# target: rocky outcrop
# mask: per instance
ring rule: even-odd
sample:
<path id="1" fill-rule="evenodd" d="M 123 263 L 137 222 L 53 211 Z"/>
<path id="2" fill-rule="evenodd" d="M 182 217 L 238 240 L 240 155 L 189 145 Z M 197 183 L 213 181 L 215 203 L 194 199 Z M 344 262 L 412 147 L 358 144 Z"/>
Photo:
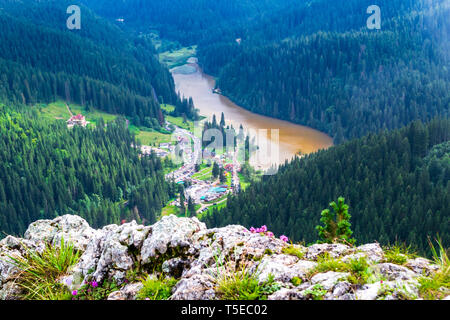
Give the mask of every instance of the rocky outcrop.
<path id="1" fill-rule="evenodd" d="M 135 221 L 119 225 L 109 225 L 97 230 L 92 229 L 81 217 L 66 214 L 53 220 L 40 220 L 30 225 L 23 239 L 8 236 L 0 242 L 0 299 L 19 299 L 22 289 L 16 285 L 14 280 L 20 270 L 11 262 L 11 257 L 24 257 L 27 250 L 43 251 L 46 245 L 58 246 L 62 241 L 71 242 L 81 253 L 79 262 L 59 281 L 73 291 L 92 281 L 101 284 L 104 280 L 113 281 L 119 288 L 107 296 L 108 300 L 134 300 L 144 284 L 129 274 L 141 273 L 175 277 L 178 281 L 172 289 L 171 300 L 208 300 L 221 298 L 218 288 L 219 279 L 225 275 L 238 273 L 244 270 L 261 285 L 270 280 L 277 284 L 277 290 L 267 297 L 272 300 L 292 300 L 321 299 L 344 300 L 409 299 L 418 298 L 418 277 L 435 273 L 438 268 L 425 258 L 410 259 L 402 266 L 385 261 L 383 250 L 377 243 L 367 244 L 357 247 L 352 247 L 342 244 L 317 244 L 307 247 L 295 246 L 303 255 L 292 255 L 285 253 L 290 245 L 270 235 L 252 232 L 241 226 L 233 225 L 222 228 L 207 229 L 206 225 L 195 218 L 164 217 L 152 226 L 138 225 Z M 355 284 L 350 271 L 318 270 L 319 258 L 325 256 L 347 263 L 362 258 L 368 263 L 371 274 L 366 283 Z"/>

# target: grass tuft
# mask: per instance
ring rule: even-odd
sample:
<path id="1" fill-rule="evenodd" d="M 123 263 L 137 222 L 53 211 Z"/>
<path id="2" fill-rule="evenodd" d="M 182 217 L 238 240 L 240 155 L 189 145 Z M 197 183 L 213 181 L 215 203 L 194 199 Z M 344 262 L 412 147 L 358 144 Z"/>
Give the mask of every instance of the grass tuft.
<path id="1" fill-rule="evenodd" d="M 412 251 L 410 246 L 406 246 L 405 244 L 394 244 L 394 245 L 386 247 L 384 250 L 385 261 L 389 263 L 393 263 L 399 265 L 404 265 L 407 261 L 409 259 L 413 259 L 416 255 Z"/>
<path id="2" fill-rule="evenodd" d="M 303 259 L 305 252 L 302 250 L 298 248 L 297 249 L 294 245 L 290 245 L 286 247 L 285 246 L 282 250 L 282 253 L 289 255 L 295 256 L 299 258 L 299 259 Z"/>
<path id="3" fill-rule="evenodd" d="M 143 282 L 143 287 L 140 291 L 138 295 L 138 300 L 143 300 L 147 299 L 152 300 L 165 300 L 169 299 L 172 293 L 172 288 L 176 285 L 178 281 L 173 278 L 164 278 L 162 277 L 158 279 L 153 278 L 152 276 L 148 276 Z"/>
<path id="4" fill-rule="evenodd" d="M 60 247 L 47 245 L 44 251 L 40 253 L 27 248 L 26 253 L 24 257 L 18 257 L 8 256 L 12 264 L 16 266 L 20 270 L 15 279 L 16 283 L 25 291 L 23 298 L 27 300 L 65 300 L 71 298 L 71 294 L 65 286 L 58 281 L 62 277 L 67 274 L 70 268 L 78 262 L 79 258 L 79 253 L 71 243 L 66 243 L 61 239 Z"/>
<path id="5" fill-rule="evenodd" d="M 419 294 L 423 299 L 428 300 L 440 300 L 444 298 L 450 294 L 450 262 L 448 257 L 447 250 L 443 247 L 441 239 L 438 238 L 436 241 L 438 245 L 438 249 L 437 250 L 429 239 L 429 242 L 434 262 L 439 266 L 439 270 L 438 270 L 432 275 L 428 277 L 423 277 L 419 278 Z"/>

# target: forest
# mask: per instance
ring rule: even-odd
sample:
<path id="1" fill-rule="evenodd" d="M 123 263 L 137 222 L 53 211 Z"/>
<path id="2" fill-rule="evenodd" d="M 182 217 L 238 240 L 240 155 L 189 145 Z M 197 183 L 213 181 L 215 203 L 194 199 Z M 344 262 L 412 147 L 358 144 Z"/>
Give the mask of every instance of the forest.
<path id="1" fill-rule="evenodd" d="M 152 31 L 158 33 L 161 38 L 168 39 L 178 42 L 181 46 L 188 46 L 203 42 L 209 42 L 227 35 L 232 25 L 243 28 L 251 21 L 262 14 L 277 9 L 282 8 L 293 0 L 218 0 L 214 1 L 204 0 L 125 0 L 121 1 L 99 0 L 79 0 L 72 3 L 80 2 L 86 5 L 98 14 L 111 20 L 124 19 L 122 28 L 137 31 Z"/>
<path id="2" fill-rule="evenodd" d="M 128 0 L 110 4 L 107 0 L 100 1 L 82 0 L 97 13 L 113 21 L 119 17 L 125 19 L 120 28 L 136 31 L 153 32 L 182 46 L 198 45 L 197 56 L 204 71 L 217 77 L 217 85 L 225 95 L 241 106 L 251 111 L 315 128 L 331 135 L 337 144 L 369 133 L 401 127 L 415 120 L 428 121 L 437 116 L 448 117 L 450 98 L 450 74 L 449 11 L 448 1 L 434 0 L 381 0 L 376 3 L 381 9 L 381 29 L 369 30 L 367 26 L 367 8 L 374 3 L 369 0 L 297 0 L 289 1 L 223 0 L 212 2 L 204 0 L 162 1 Z"/>
<path id="3" fill-rule="evenodd" d="M 198 54 L 200 62 L 205 71 L 218 77 L 217 85 L 223 93 L 239 105 L 254 112 L 313 127 L 331 135 L 337 144 L 349 139 L 361 137 L 370 132 L 399 128 L 414 120 L 428 121 L 436 116 L 448 117 L 450 102 L 450 50 L 449 37 L 450 25 L 448 17 L 450 8 L 432 0 L 430 6 L 423 6 L 423 1 L 379 1 L 382 12 L 382 27 L 379 31 L 366 29 L 366 1 L 318 1 L 313 4 L 277 14 L 242 31 L 239 44 L 234 40 L 199 45 Z"/>
<path id="4" fill-rule="evenodd" d="M 293 161 L 281 167 L 277 175 L 264 177 L 237 195 L 229 197 L 226 208 L 203 217 L 203 221 L 210 227 L 224 226 L 231 224 L 241 224 L 248 227 L 265 225 L 276 234 L 285 234 L 293 241 L 301 241 L 312 243 L 319 240 L 315 227 L 320 224 L 321 212 L 332 201 L 336 201 L 338 197 L 343 196 L 350 207 L 352 229 L 359 244 L 377 241 L 383 244 L 406 243 L 422 253 L 427 252 L 429 248 L 427 236 L 433 238 L 439 235 L 444 243 L 450 243 L 450 209 L 448 205 L 450 201 L 450 120 L 435 119 L 425 124 L 417 121 L 401 129 L 368 135 Z"/>
<path id="5" fill-rule="evenodd" d="M 123 118 L 118 118 L 114 123 L 110 122 L 107 127 L 101 122 L 95 127 L 82 128 L 76 127 L 68 130 L 64 121 L 59 121 L 42 119 L 36 111 L 28 111 L 26 107 L 19 108 L 21 112 L 5 106 L 0 106 L 0 230 L 1 234 L 22 234 L 30 223 L 39 219 L 53 218 L 63 214 L 76 214 L 86 219 L 89 223 L 98 227 L 113 223 L 119 223 L 123 220 L 129 221 L 134 219 L 144 223 L 154 223 L 159 216 L 161 209 L 169 199 L 172 188 L 165 182 L 162 163 L 155 155 L 140 157 L 137 150 L 139 146 L 134 137 L 129 131 Z"/>
<path id="6" fill-rule="evenodd" d="M 93 107 L 111 113 L 124 115 L 132 119 L 137 125 L 141 125 L 146 117 L 157 118 L 161 125 L 164 121 L 159 102 L 176 104 L 180 101 L 175 92 L 173 81 L 169 71 L 159 63 L 150 40 L 143 36 L 125 33 L 116 26 L 92 13 L 88 8 L 83 7 L 83 24 L 81 30 L 69 30 L 66 26 L 68 1 L 48 2 L 32 1 L 25 3 L 0 0 L 0 23 L 2 27 L 0 34 L 0 100 L 30 105 L 40 102 L 53 102 L 59 98 L 88 107 Z"/>

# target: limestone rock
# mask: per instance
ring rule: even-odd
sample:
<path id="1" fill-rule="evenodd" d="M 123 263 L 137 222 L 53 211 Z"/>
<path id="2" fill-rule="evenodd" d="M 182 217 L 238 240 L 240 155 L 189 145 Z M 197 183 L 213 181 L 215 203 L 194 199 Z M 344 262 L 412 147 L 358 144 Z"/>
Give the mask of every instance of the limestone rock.
<path id="1" fill-rule="evenodd" d="M 384 262 L 384 252 L 378 243 L 365 244 L 356 248 L 341 244 L 317 244 L 307 247 L 296 246 L 305 253 L 302 258 L 282 252 L 289 245 L 274 237 L 250 232 L 242 226 L 232 225 L 226 227 L 209 229 L 196 218 L 163 217 L 160 221 L 151 226 L 138 225 L 135 221 L 120 225 L 109 225 L 97 230 L 92 229 L 83 219 L 76 216 L 67 215 L 51 220 L 40 220 L 30 225 L 24 239 L 9 236 L 0 241 L 0 299 L 18 299 L 22 293 L 14 281 L 20 270 L 7 258 L 11 256 L 24 257 L 28 250 L 41 252 L 49 245 L 59 246 L 61 239 L 71 241 L 82 254 L 78 263 L 57 281 L 71 290 L 77 290 L 84 284 L 93 280 L 101 284 L 106 280 L 116 283 L 121 289 L 109 295 L 108 300 L 135 300 L 143 283 L 127 283 L 134 280 L 138 271 L 156 276 L 173 276 L 179 281 L 172 290 L 171 300 L 205 300 L 222 298 L 217 288 L 220 277 L 226 274 L 231 275 L 245 268 L 249 276 L 255 277 L 260 283 L 267 281 L 271 275 L 280 289 L 270 295 L 269 300 L 301 300 L 319 298 L 330 300 L 380 300 L 418 299 L 418 278 L 423 275 L 432 275 L 439 267 L 424 258 L 409 259 L 404 266 Z M 369 280 L 378 282 L 361 285 L 355 285 L 348 282 L 349 273 L 329 271 L 317 274 L 310 279 L 306 275 L 316 267 L 318 257 L 325 254 L 345 262 L 362 257 L 366 258 L 374 275 Z M 294 277 L 301 278 L 301 284 L 291 282 Z"/>
<path id="2" fill-rule="evenodd" d="M 122 288 L 121 290 L 113 292 L 108 296 L 107 300 L 136 300 L 139 292 L 143 287 L 143 283 L 131 283 Z"/>
<path id="3" fill-rule="evenodd" d="M 336 258 L 337 258 L 347 253 L 350 249 L 350 247 L 346 245 L 342 244 L 330 244 L 325 243 L 321 244 L 315 244 L 307 248 L 306 258 L 309 260 L 317 260 L 317 258 L 325 253 L 328 253 L 331 257 Z"/>
<path id="4" fill-rule="evenodd" d="M 304 294 L 298 289 L 292 289 L 282 288 L 269 296 L 267 300 L 304 300 L 305 298 Z"/>
<path id="5" fill-rule="evenodd" d="M 374 265 L 374 271 L 384 276 L 389 280 L 394 280 L 398 279 L 403 280 L 408 280 L 414 278 L 412 277 L 417 277 L 417 274 L 405 267 L 390 263 L 382 263 L 380 264 Z"/>
<path id="6" fill-rule="evenodd" d="M 352 285 L 348 282 L 344 281 L 342 282 L 338 282 L 334 287 L 333 291 L 325 298 L 328 300 L 353 300 L 356 298 L 355 297 L 352 290 Z"/>
<path id="7" fill-rule="evenodd" d="M 189 278 L 184 278 L 179 281 L 173 290 L 173 294 L 171 297 L 172 300 L 213 300 L 217 297 L 214 288 L 214 279 L 210 276 L 204 274 L 202 275 L 195 275 Z"/>
<path id="8" fill-rule="evenodd" d="M 340 272 L 329 271 L 325 273 L 321 273 L 317 274 L 311 278 L 311 282 L 313 286 L 319 284 L 326 290 L 328 291 L 334 288 L 336 284 L 340 281 L 344 280 L 351 274 Z"/>
<path id="9" fill-rule="evenodd" d="M 374 263 L 379 263 L 384 258 L 384 254 L 382 249 L 380 245 L 377 243 L 372 243 L 368 244 L 362 245 L 356 248 L 356 252 L 362 253 L 367 257 L 369 262 Z"/>
<path id="10" fill-rule="evenodd" d="M 262 259 L 257 268 L 256 273 L 260 282 L 268 281 L 269 275 L 272 275 L 274 277 L 274 281 L 290 282 L 292 278 L 297 277 L 305 280 L 306 273 L 317 265 L 317 263 L 309 261 L 300 260 L 295 256 L 280 254 L 282 255 L 276 255 L 266 256 Z"/>
<path id="11" fill-rule="evenodd" d="M 162 219 L 151 227 L 151 233 L 144 241 L 141 251 L 142 263 L 150 263 L 152 258 L 156 258 L 165 254 L 170 249 L 187 254 L 191 249 L 190 253 L 194 253 L 193 240 L 192 236 L 197 232 L 202 230 L 206 230 L 206 225 L 202 223 L 196 218 L 179 218 L 173 215 L 163 217 Z"/>
<path id="12" fill-rule="evenodd" d="M 381 288 L 381 284 L 380 282 L 376 282 L 376 283 L 364 285 L 361 289 L 357 290 L 355 294 L 357 300 L 375 300 L 377 297 Z"/>
<path id="13" fill-rule="evenodd" d="M 438 265 L 432 264 L 430 260 L 424 258 L 418 257 L 419 258 L 411 259 L 407 260 L 406 264 L 404 265 L 413 271 L 418 274 L 422 274 L 426 276 L 428 276 L 439 269 Z"/>
<path id="14" fill-rule="evenodd" d="M 81 284 L 88 281 L 90 277 L 100 283 L 106 278 L 114 279 L 119 283 L 123 282 L 126 276 L 126 272 L 133 268 L 138 257 L 137 256 L 146 237 L 150 231 L 150 227 L 145 227 L 138 225 L 134 222 L 124 224 L 120 226 L 114 225 L 110 225 L 103 228 L 93 236 L 75 269 L 75 274 L 74 281 Z"/>
<path id="15" fill-rule="evenodd" d="M 65 241 L 70 241 L 74 246 L 76 248 L 80 250 L 84 250 L 89 242 L 96 232 L 94 229 L 92 229 L 86 221 L 80 217 L 75 215 L 64 215 L 51 220 L 40 220 L 35 222 L 30 225 L 25 233 L 24 238 L 35 243 L 48 243 L 59 247 L 62 237 Z"/>

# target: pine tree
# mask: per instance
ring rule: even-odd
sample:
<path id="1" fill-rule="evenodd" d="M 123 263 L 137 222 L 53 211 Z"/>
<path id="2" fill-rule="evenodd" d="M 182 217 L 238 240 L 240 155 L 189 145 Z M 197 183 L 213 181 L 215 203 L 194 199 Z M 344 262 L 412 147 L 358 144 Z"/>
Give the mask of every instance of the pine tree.
<path id="1" fill-rule="evenodd" d="M 352 232 L 350 228 L 350 220 L 351 216 L 348 212 L 349 205 L 345 204 L 345 199 L 339 196 L 337 205 L 334 201 L 329 204 L 333 209 L 333 213 L 328 209 L 323 210 L 321 214 L 322 218 L 320 220 L 325 226 L 316 226 L 316 230 L 319 232 L 319 236 L 324 242 L 329 243 L 334 243 L 339 242 L 349 244 L 354 244 L 356 240 L 351 238 Z"/>

